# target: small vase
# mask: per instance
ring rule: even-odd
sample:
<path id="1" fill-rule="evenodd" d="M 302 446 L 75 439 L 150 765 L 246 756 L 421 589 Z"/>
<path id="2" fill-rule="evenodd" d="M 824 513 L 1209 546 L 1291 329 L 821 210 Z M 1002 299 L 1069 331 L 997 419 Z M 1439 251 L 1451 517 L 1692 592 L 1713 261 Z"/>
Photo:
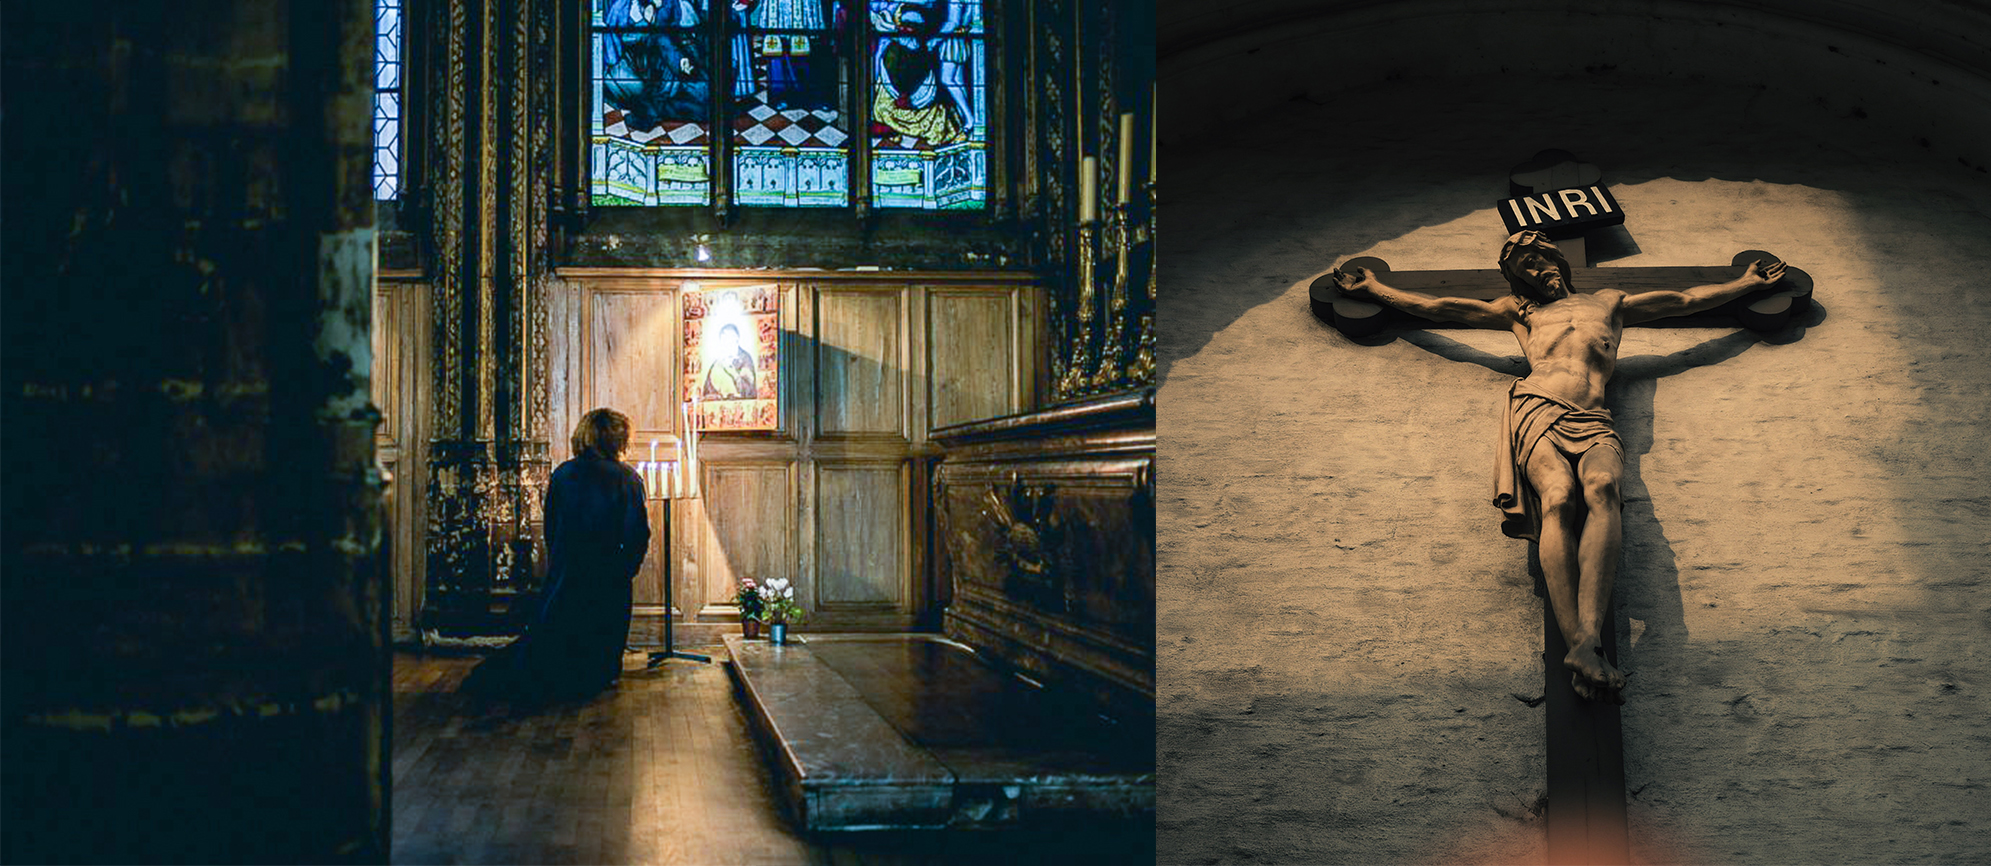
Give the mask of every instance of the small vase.
<path id="1" fill-rule="evenodd" d="M 744 638 L 749 639 L 757 639 L 760 635 L 760 621 L 753 619 L 744 619 L 742 622 Z"/>
<path id="2" fill-rule="evenodd" d="M 787 631 L 787 623 L 773 623 L 768 626 L 770 642 L 775 645 L 782 645 L 786 643 Z"/>

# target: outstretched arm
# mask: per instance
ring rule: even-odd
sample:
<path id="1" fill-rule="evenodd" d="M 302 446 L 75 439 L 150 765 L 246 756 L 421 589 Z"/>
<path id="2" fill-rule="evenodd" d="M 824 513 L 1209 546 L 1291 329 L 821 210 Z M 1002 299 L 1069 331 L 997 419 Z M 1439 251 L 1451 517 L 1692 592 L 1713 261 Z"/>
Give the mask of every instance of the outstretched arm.
<path id="1" fill-rule="evenodd" d="M 1719 306 L 1749 293 L 1773 285 L 1783 277 L 1786 269 L 1782 262 L 1758 260 L 1750 263 L 1741 277 L 1726 283 L 1703 286 L 1683 291 L 1652 291 L 1626 297 L 1624 308 L 1625 322 L 1629 325 L 1670 317 L 1691 314 Z"/>
<path id="2" fill-rule="evenodd" d="M 1497 304 L 1470 298 L 1445 298 L 1391 287 L 1382 283 L 1370 269 L 1358 267 L 1349 272 L 1335 271 L 1332 276 L 1336 287 L 1346 295 L 1387 305 L 1424 319 L 1459 323 L 1470 327 L 1503 330 L 1510 327 L 1510 321 Z"/>

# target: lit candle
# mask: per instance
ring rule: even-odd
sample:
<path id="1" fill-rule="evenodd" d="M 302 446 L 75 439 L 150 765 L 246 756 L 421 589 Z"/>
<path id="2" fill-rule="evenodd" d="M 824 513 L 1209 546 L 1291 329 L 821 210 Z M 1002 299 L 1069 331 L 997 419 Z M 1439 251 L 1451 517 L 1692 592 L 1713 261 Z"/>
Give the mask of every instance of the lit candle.
<path id="1" fill-rule="evenodd" d="M 1097 157 L 1086 156 L 1082 158 L 1079 182 L 1079 222 L 1089 223 L 1097 219 L 1097 193 L 1096 189 Z"/>
<path id="2" fill-rule="evenodd" d="M 1117 203 L 1124 206 L 1130 202 L 1131 182 L 1133 171 L 1132 161 L 1134 129 L 1134 114 L 1130 112 L 1120 114 L 1118 149 L 1118 165 L 1117 169 L 1118 191 Z"/>

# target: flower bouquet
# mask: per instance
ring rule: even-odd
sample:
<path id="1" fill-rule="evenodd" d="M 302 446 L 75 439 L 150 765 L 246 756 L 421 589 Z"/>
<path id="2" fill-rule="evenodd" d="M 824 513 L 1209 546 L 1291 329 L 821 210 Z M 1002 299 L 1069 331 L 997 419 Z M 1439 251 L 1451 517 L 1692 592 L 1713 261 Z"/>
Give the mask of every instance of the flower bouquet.
<path id="1" fill-rule="evenodd" d="M 751 577 L 744 577 L 740 581 L 735 597 L 735 602 L 740 612 L 744 636 L 749 639 L 757 638 L 766 608 L 765 601 L 760 589 Z"/>
<path id="2" fill-rule="evenodd" d="M 806 617 L 806 612 L 795 600 L 794 588 L 787 578 L 771 578 L 760 589 L 762 617 L 769 623 L 771 641 L 778 644 L 784 643 L 788 624 L 802 622 Z"/>

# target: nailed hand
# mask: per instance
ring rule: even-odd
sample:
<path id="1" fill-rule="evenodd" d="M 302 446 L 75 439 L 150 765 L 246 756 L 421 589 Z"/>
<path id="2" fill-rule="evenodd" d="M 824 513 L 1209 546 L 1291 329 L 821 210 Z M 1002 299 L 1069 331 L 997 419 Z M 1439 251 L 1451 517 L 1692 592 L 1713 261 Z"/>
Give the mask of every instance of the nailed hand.
<path id="1" fill-rule="evenodd" d="M 1779 261 L 1769 260 L 1767 266 L 1764 259 L 1751 262 L 1746 268 L 1743 278 L 1764 286 L 1773 285 L 1782 279 L 1786 270 L 1785 264 Z"/>
<path id="2" fill-rule="evenodd" d="M 1377 283 L 1373 272 L 1366 268 L 1356 267 L 1349 271 L 1335 270 L 1332 276 L 1337 289 L 1344 294 L 1359 297 L 1369 296 Z"/>

